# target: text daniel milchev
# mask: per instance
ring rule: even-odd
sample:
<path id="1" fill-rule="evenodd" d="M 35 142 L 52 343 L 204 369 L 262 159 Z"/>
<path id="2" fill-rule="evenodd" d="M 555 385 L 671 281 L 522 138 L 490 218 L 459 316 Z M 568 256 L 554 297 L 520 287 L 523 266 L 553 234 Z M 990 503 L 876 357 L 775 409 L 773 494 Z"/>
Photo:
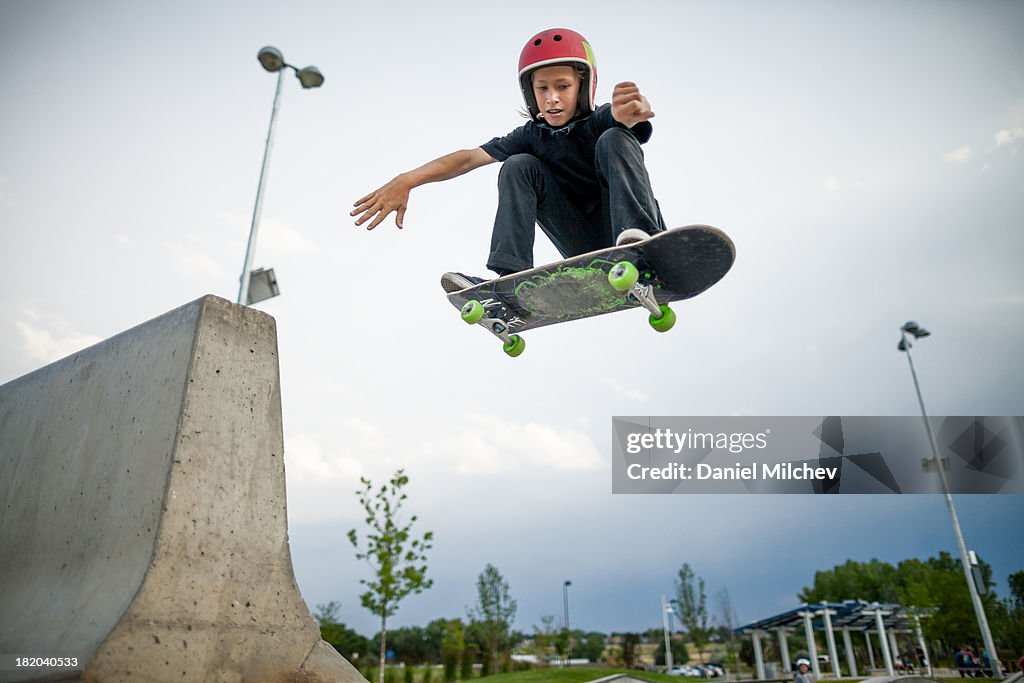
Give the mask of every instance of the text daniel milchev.
<path id="1" fill-rule="evenodd" d="M 753 463 L 745 465 L 738 463 L 732 466 L 717 466 L 701 463 L 691 466 L 673 462 L 661 467 L 649 467 L 634 462 L 627 467 L 627 476 L 633 480 L 655 479 L 668 480 L 827 480 L 836 479 L 839 467 L 812 467 L 804 463 Z M 747 450 L 766 448 L 769 430 L 759 433 L 701 433 L 691 430 L 681 433 L 666 429 L 658 429 L 653 432 L 631 433 L 627 436 L 627 453 L 635 455 L 646 449 L 671 450 L 677 455 L 684 449 L 712 449 L 727 450 L 732 453 L 741 453 Z"/>

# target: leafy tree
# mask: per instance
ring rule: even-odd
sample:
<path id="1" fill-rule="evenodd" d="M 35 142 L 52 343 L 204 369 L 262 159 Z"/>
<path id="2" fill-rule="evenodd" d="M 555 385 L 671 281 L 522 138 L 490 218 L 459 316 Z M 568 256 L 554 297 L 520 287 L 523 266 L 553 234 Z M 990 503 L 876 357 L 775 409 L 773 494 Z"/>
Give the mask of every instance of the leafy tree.
<path id="1" fill-rule="evenodd" d="M 460 619 L 448 620 L 441 650 L 444 670 L 444 676 L 446 683 L 452 683 L 456 678 L 459 665 L 462 659 L 465 646 L 463 625 Z"/>
<path id="2" fill-rule="evenodd" d="M 461 664 L 460 676 L 464 682 L 472 678 L 473 669 L 479 650 L 477 644 L 467 644 L 463 652 Z"/>
<path id="3" fill-rule="evenodd" d="M 552 615 L 546 615 L 541 617 L 541 626 L 534 629 L 533 642 L 533 653 L 537 658 L 539 666 L 547 666 L 550 657 L 555 650 L 556 630 L 553 624 L 555 617 Z"/>
<path id="4" fill-rule="evenodd" d="M 319 604 L 316 608 L 315 617 L 320 627 L 321 637 L 343 656 L 351 660 L 358 660 L 360 655 L 368 652 L 372 649 L 369 640 L 340 622 L 341 603 L 333 600 L 325 604 Z"/>
<path id="5" fill-rule="evenodd" d="M 664 640 L 664 632 L 663 628 L 659 626 L 660 627 L 652 627 L 648 629 L 640 634 L 641 642 L 648 643 L 656 643 Z"/>
<path id="6" fill-rule="evenodd" d="M 477 601 L 475 606 L 469 610 L 469 616 L 479 636 L 488 660 L 485 672 L 497 672 L 500 654 L 508 648 L 509 631 L 517 610 L 517 602 L 510 597 L 509 586 L 497 568 L 488 563 L 477 579 Z"/>
<path id="7" fill-rule="evenodd" d="M 687 662 L 689 658 L 688 650 L 682 638 L 674 638 L 670 637 L 670 641 L 673 663 L 680 664 Z M 664 636 L 656 641 L 658 643 L 654 654 L 655 660 L 655 664 L 661 666 L 666 666 Z"/>
<path id="8" fill-rule="evenodd" d="M 679 571 L 675 582 L 676 600 L 678 608 L 678 615 L 690 638 L 698 650 L 700 661 L 703 665 L 703 647 L 708 641 L 710 634 L 708 615 L 706 605 L 705 584 L 703 578 L 697 577 L 689 565 L 684 562 Z"/>
<path id="9" fill-rule="evenodd" d="M 871 602 L 893 603 L 897 601 L 897 571 L 892 565 L 874 559 L 866 563 L 850 560 L 829 570 L 816 572 L 813 586 L 802 590 L 797 597 L 802 602 L 814 604 L 829 600 L 840 601 L 847 599 L 861 599 Z"/>
<path id="10" fill-rule="evenodd" d="M 426 654 L 425 662 L 431 664 L 438 664 L 442 663 L 442 656 L 443 646 L 449 623 L 448 620 L 442 618 L 430 621 L 424 629 L 423 635 Z"/>
<path id="11" fill-rule="evenodd" d="M 999 604 L 998 614 L 992 615 L 992 621 L 1000 624 L 993 623 L 993 630 L 997 646 L 1013 654 L 1024 651 L 1024 571 L 1019 571 L 1009 575 L 1008 580 L 1010 596 Z"/>
<path id="12" fill-rule="evenodd" d="M 639 654 L 640 636 L 635 633 L 626 633 L 623 637 L 623 650 L 622 655 L 625 666 L 630 669 L 634 668 Z"/>
<path id="13" fill-rule="evenodd" d="M 337 601 L 331 601 L 324 604 L 318 604 L 314 613 L 314 617 L 320 625 L 329 624 L 335 624 L 340 623 L 340 617 L 341 603 Z"/>
<path id="14" fill-rule="evenodd" d="M 1024 609 L 1024 570 L 1010 574 L 1008 577 L 1008 583 L 1010 591 L 1010 599 L 1013 605 L 1019 609 Z"/>
<path id="15" fill-rule="evenodd" d="M 600 661 L 605 648 L 604 642 L 605 638 L 604 634 L 597 632 L 589 632 L 575 631 L 573 639 L 574 645 L 569 658 L 577 658 L 589 660 L 591 662 L 596 662 Z"/>
<path id="16" fill-rule="evenodd" d="M 931 617 L 922 621 L 922 629 L 928 639 L 941 641 L 946 649 L 977 639 L 976 619 L 960 561 L 942 550 L 938 556 L 924 560 L 913 558 L 902 561 L 896 566 L 874 559 L 869 562 L 848 561 L 831 569 L 817 572 L 813 586 L 804 588 L 798 595 L 799 600 L 813 604 L 828 601 L 839 601 L 850 599 L 896 603 L 909 607 L 930 608 Z M 982 561 L 980 565 L 983 588 L 982 601 L 987 614 L 999 615 L 998 601 L 992 592 L 991 566 Z"/>
<path id="17" fill-rule="evenodd" d="M 718 611 L 716 618 L 718 625 L 717 629 L 720 641 L 724 643 L 727 657 L 731 656 L 736 666 L 736 671 L 739 672 L 739 649 L 735 629 L 740 625 L 727 588 L 723 587 L 717 594 L 716 599 Z"/>
<path id="18" fill-rule="evenodd" d="M 374 580 L 359 580 L 368 590 L 360 595 L 362 606 L 381 618 L 380 641 L 380 670 L 377 683 L 384 683 L 387 630 L 387 619 L 397 611 L 400 601 L 412 593 L 417 594 L 430 587 L 434 581 L 426 578 L 426 553 L 432 546 L 433 533 L 428 531 L 419 539 L 412 538 L 411 529 L 417 518 L 414 514 L 407 523 L 402 520 L 402 506 L 408 496 L 402 491 L 410 479 L 400 468 L 393 477 L 374 494 L 372 482 L 361 476 L 362 489 L 355 491 L 366 514 L 365 522 L 371 528 L 365 539 L 365 547 L 361 547 L 355 528 L 348 532 L 348 538 L 357 551 L 357 559 L 366 560 L 373 572 Z"/>
<path id="19" fill-rule="evenodd" d="M 415 665 L 428 661 L 429 657 L 424 629 L 418 626 L 411 626 L 392 630 L 388 635 L 388 649 L 395 653 L 395 659 L 404 663 L 407 668 L 411 668 Z"/>

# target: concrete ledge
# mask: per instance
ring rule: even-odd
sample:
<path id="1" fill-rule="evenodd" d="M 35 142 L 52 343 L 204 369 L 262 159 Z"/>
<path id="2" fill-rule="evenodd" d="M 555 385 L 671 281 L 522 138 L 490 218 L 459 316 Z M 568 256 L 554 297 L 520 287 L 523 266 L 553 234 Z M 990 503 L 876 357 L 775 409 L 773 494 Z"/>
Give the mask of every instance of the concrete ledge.
<path id="1" fill-rule="evenodd" d="M 0 387 L 0 548 L 0 653 L 78 658 L 79 666 L 65 671 L 0 671 L 1 680 L 164 681 L 362 681 L 363 677 L 325 642 L 296 586 L 288 548 L 280 388 L 274 319 L 260 312 L 208 296 Z"/>

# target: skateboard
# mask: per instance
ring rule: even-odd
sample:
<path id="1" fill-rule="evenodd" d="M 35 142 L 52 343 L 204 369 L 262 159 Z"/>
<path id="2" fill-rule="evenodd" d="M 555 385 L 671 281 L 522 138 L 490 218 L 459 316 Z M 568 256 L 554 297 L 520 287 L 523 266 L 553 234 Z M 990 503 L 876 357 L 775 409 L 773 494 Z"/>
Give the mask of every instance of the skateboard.
<path id="1" fill-rule="evenodd" d="M 704 225 L 693 225 L 664 231 L 644 240 L 575 256 L 554 263 L 489 280 L 447 295 L 449 302 L 459 309 L 465 322 L 482 326 L 501 340 L 506 354 L 513 357 L 520 356 L 526 347 L 521 332 L 535 328 L 640 307 L 649 311 L 649 324 L 658 332 L 668 332 L 676 322 L 676 313 L 667 305 L 673 301 L 689 299 L 703 292 L 723 278 L 735 260 L 735 248 L 730 238 L 719 229 Z"/>

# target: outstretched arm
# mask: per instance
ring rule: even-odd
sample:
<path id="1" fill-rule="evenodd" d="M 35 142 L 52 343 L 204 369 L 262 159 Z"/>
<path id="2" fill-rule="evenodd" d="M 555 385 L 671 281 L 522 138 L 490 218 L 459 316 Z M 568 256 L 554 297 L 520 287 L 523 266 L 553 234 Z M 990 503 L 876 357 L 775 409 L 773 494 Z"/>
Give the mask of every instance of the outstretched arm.
<path id="1" fill-rule="evenodd" d="M 629 82 L 624 82 L 616 85 L 613 92 L 612 105 L 612 116 L 618 122 L 630 128 L 639 123 L 653 118 L 654 114 L 647 99 L 640 92 L 635 83 Z"/>
<path id="2" fill-rule="evenodd" d="M 396 225 L 402 229 L 411 190 L 423 184 L 447 180 L 462 175 L 482 166 L 497 161 L 481 148 L 477 148 L 460 150 L 431 161 L 413 170 L 400 174 L 386 184 L 355 202 L 351 217 L 363 213 L 354 223 L 358 226 L 371 221 L 366 229 L 371 230 L 378 226 L 391 212 L 396 212 Z"/>

